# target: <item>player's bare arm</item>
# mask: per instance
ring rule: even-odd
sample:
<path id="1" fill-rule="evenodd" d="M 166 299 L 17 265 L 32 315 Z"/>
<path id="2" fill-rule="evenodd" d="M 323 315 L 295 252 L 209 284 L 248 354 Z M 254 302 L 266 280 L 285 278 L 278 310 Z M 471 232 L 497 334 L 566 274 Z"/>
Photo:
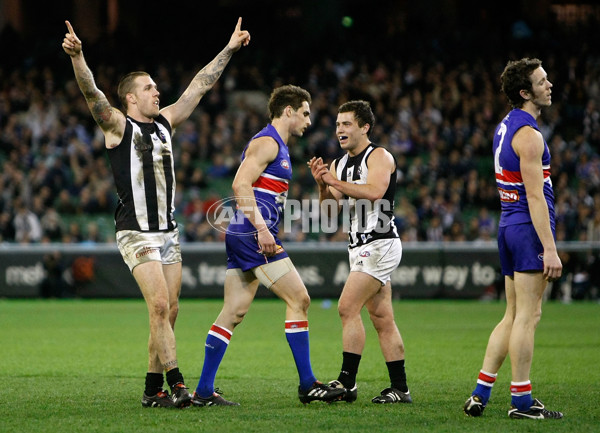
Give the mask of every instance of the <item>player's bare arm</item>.
<path id="1" fill-rule="evenodd" d="M 263 254 L 269 256 L 274 254 L 276 250 L 276 245 L 275 240 L 258 209 L 252 186 L 266 168 L 268 164 L 276 158 L 279 150 L 278 144 L 271 137 L 259 137 L 251 142 L 245 152 L 245 157 L 240 166 L 233 181 L 232 186 L 238 208 L 243 212 L 245 216 L 257 230 L 258 241 L 261 246 Z"/>
<path id="2" fill-rule="evenodd" d="M 82 50 L 82 43 L 75 33 L 73 28 L 69 21 L 65 21 L 68 31 L 65 35 L 62 46 L 64 50 L 71 58 L 75 76 L 79 87 L 85 98 L 93 118 L 105 134 L 107 147 L 112 147 L 118 144 L 122 138 L 125 126 L 125 116 L 118 110 L 113 108 L 103 92 L 97 88 L 93 75 L 85 60 Z"/>
<path id="3" fill-rule="evenodd" d="M 236 52 L 243 46 L 247 46 L 250 41 L 250 35 L 248 31 L 241 29 L 242 18 L 240 17 L 228 44 L 212 61 L 200 70 L 180 97 L 175 103 L 161 110 L 161 114 L 165 116 L 173 128 L 177 127 L 189 117 L 200 101 L 203 96 L 211 89 L 222 74 L 226 66 L 235 52 Z"/>
<path id="4" fill-rule="evenodd" d="M 544 149 L 543 139 L 540 132 L 532 128 L 524 127 L 515 134 L 512 144 L 520 160 L 520 168 L 527 196 L 529 209 L 533 224 L 544 249 L 544 277 L 549 280 L 554 280 L 560 278 L 562 271 L 562 264 L 558 255 L 550 225 L 549 211 L 544 194 L 544 180 L 542 164 L 542 157 Z"/>
<path id="5" fill-rule="evenodd" d="M 393 158 L 389 152 L 382 148 L 378 148 L 373 151 L 368 160 L 367 165 L 369 169 L 366 184 L 356 184 L 339 180 L 332 175 L 331 171 L 322 175 L 322 180 L 332 188 L 338 191 L 342 194 L 357 199 L 366 199 L 374 202 L 383 197 L 389 185 L 390 175 L 395 169 L 395 164 Z"/>

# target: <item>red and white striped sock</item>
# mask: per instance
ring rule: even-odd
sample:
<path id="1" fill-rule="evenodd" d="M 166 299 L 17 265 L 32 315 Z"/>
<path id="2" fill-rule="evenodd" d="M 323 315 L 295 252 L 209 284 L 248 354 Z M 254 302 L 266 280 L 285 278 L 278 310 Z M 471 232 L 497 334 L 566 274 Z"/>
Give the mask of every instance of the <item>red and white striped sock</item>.
<path id="1" fill-rule="evenodd" d="M 531 406 L 533 402 L 532 395 L 532 388 L 530 380 L 520 382 L 511 382 L 510 390 L 512 398 L 511 399 L 511 404 L 517 408 L 522 411 L 527 411 Z"/>

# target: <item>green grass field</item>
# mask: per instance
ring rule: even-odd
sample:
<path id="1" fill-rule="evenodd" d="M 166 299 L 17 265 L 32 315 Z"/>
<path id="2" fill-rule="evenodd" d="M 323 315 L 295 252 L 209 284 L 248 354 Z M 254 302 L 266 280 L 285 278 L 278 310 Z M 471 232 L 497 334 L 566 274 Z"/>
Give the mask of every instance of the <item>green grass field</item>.
<path id="1" fill-rule="evenodd" d="M 297 398 L 297 372 L 283 331 L 284 303 L 278 300 L 256 300 L 243 324 L 237 328 L 216 380 L 226 398 L 242 403 L 240 407 L 189 408 L 184 410 L 142 409 L 140 402 L 147 365 L 147 317 L 145 303 L 141 300 L 0 300 L 0 342 L 2 349 L 0 376 L 0 432 L 196 432 L 207 431 L 230 432 L 484 432 L 591 432 L 600 430 L 600 370 L 600 305 L 595 303 L 545 304 L 536 336 L 536 347 L 531 378 L 535 394 L 551 409 L 564 411 L 565 419 L 557 421 L 512 420 L 508 419 L 510 371 L 508 361 L 501 370 L 491 400 L 482 418 L 466 418 L 461 407 L 473 388 L 489 333 L 503 312 L 504 303 L 467 301 L 401 301 L 395 303 L 396 319 L 405 340 L 408 378 L 414 404 L 381 406 L 369 402 L 387 384 L 387 372 L 373 328 L 367 323 L 367 343 L 359 372 L 357 402 L 302 405 Z M 176 331 L 180 367 L 190 388 L 195 388 L 202 366 L 206 333 L 221 308 L 221 300 L 182 299 Z M 321 381 L 337 378 L 341 360 L 341 327 L 335 304 L 325 309 L 321 300 L 314 300 L 309 313 L 313 370 Z"/>

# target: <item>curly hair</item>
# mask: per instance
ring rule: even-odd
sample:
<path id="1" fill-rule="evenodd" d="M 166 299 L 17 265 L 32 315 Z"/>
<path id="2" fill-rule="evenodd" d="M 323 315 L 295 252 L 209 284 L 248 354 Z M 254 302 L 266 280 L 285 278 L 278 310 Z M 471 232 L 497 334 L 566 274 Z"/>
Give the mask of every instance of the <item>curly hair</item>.
<path id="1" fill-rule="evenodd" d="M 538 58 L 524 58 L 522 59 L 508 62 L 501 76 L 501 89 L 508 99 L 513 108 L 521 108 L 526 101 L 520 94 L 521 90 L 525 90 L 532 93 L 533 89 L 531 79 L 531 75 L 537 68 L 541 67 L 542 63 Z"/>

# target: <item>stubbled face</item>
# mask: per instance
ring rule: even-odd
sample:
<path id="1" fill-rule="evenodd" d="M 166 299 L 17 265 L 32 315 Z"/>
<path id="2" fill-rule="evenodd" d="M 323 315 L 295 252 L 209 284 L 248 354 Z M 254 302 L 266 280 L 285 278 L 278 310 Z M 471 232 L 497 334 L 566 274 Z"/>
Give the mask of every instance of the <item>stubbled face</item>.
<path id="1" fill-rule="evenodd" d="M 134 102 L 140 114 L 151 119 L 156 118 L 159 114 L 159 97 L 160 93 L 157 89 L 156 83 L 148 76 L 140 76 L 135 78 L 135 90 L 132 94 Z"/>
<path id="2" fill-rule="evenodd" d="M 291 134 L 295 136 L 301 137 L 309 126 L 311 125 L 310 114 L 310 108 L 308 102 L 304 101 L 301 106 L 297 110 L 293 111 L 292 117 L 292 121 Z"/>
<path id="3" fill-rule="evenodd" d="M 351 152 L 362 144 L 362 141 L 368 130 L 368 125 L 359 126 L 353 112 L 338 113 L 336 124 L 336 135 L 342 149 L 346 151 Z"/>
<path id="4" fill-rule="evenodd" d="M 532 103 L 539 107 L 547 107 L 551 105 L 551 88 L 553 87 L 552 83 L 548 80 L 547 75 L 545 71 L 542 67 L 538 67 L 530 76 L 530 80 L 531 78 L 533 92 L 531 100 Z"/>

